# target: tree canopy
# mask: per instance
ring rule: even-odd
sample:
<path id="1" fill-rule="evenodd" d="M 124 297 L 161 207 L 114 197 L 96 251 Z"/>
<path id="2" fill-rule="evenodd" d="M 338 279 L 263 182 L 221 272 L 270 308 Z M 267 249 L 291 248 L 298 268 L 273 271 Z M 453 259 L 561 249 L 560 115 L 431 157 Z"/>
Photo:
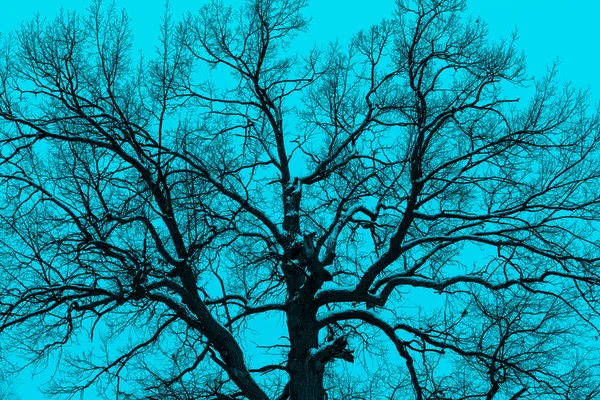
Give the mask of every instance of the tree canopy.
<path id="1" fill-rule="evenodd" d="M 592 399 L 600 396 L 598 361 L 600 265 L 598 226 L 600 203 L 599 114 L 588 102 L 588 94 L 556 79 L 556 66 L 534 80 L 525 72 L 525 55 L 517 50 L 515 35 L 499 41 L 489 40 L 486 23 L 468 16 L 465 0 L 398 0 L 395 14 L 351 37 L 348 46 L 320 42 L 307 54 L 296 54 L 293 41 L 310 27 L 306 0 L 248 0 L 238 8 L 213 0 L 175 22 L 166 6 L 155 54 L 142 58 L 134 53 L 126 12 L 96 0 L 84 16 L 65 11 L 52 20 L 37 18 L 3 39 L 0 54 L 0 254 L 0 344 L 32 364 L 57 359 L 59 369 L 47 391 L 61 398 L 95 387 L 107 397 L 123 399 L 300 400 L 349 399 Z"/>

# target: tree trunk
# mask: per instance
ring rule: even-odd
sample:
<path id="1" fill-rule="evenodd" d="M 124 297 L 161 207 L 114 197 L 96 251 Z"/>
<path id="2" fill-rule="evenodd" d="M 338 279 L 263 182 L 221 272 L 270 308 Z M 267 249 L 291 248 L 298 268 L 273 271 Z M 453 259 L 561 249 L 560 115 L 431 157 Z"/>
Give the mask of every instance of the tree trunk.
<path id="1" fill-rule="evenodd" d="M 311 298 L 305 297 L 306 293 L 301 293 L 290 302 L 288 312 L 288 326 L 291 346 L 288 363 L 288 372 L 290 376 L 290 400 L 326 400 L 326 395 L 323 384 L 324 368 L 316 363 L 312 356 L 318 347 L 319 343 L 319 331 L 316 318 L 317 308 Z"/>

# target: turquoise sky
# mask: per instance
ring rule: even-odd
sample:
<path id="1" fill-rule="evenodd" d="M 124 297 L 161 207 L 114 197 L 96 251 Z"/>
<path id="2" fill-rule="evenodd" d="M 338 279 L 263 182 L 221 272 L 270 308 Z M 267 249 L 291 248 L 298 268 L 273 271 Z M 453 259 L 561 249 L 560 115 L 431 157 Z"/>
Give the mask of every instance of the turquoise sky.
<path id="1" fill-rule="evenodd" d="M 600 14 L 600 2 L 594 0 L 484 0 L 469 0 L 469 13 L 488 23 L 492 37 L 507 36 L 517 27 L 520 38 L 518 45 L 527 55 L 529 73 L 538 76 L 544 73 L 547 65 L 558 58 L 561 62 L 559 78 L 573 82 L 578 87 L 590 87 L 594 99 L 600 98 L 600 75 L 597 71 L 600 59 L 596 44 L 600 36 L 600 24 L 596 24 L 596 16 Z M 309 47 L 316 41 L 323 46 L 329 41 L 339 39 L 343 44 L 355 30 L 368 26 L 389 15 L 394 8 L 394 0 L 313 0 L 308 13 L 313 17 L 310 34 L 300 37 Z M 36 12 L 51 18 L 62 8 L 84 11 L 87 5 L 86 1 L 26 0 L 5 0 L 1 2 L 0 21 L 0 31 L 4 33 L 17 29 L 22 21 L 31 19 Z M 163 10 L 164 0 L 116 0 L 119 5 L 127 9 L 132 21 L 132 29 L 136 38 L 135 46 L 147 53 L 152 51 L 158 34 L 158 23 Z M 22 400 L 44 399 L 35 386 L 44 381 L 39 379 L 32 381 L 28 373 L 13 384 L 14 388 Z M 172 12 L 175 18 L 183 12 L 196 10 L 203 1 L 171 0 Z M 85 400 L 94 399 L 92 390 Z"/>
<path id="2" fill-rule="evenodd" d="M 489 24 L 491 34 L 496 37 L 508 35 L 513 29 L 518 28 L 520 37 L 519 47 L 527 53 L 530 72 L 536 75 L 543 74 L 546 65 L 557 58 L 561 60 L 561 76 L 580 87 L 591 87 L 596 99 L 600 93 L 600 75 L 597 71 L 599 57 L 596 44 L 600 36 L 600 24 L 596 23 L 600 10 L 600 2 L 593 0 L 474 0 L 468 0 L 468 8 L 472 15 L 479 16 Z M 369 25 L 388 15 L 394 8 L 394 0 L 313 0 L 309 11 L 313 17 L 311 33 L 304 40 L 321 42 L 325 40 L 338 38 L 342 40 L 358 29 Z M 18 27 L 23 20 L 30 19 L 37 11 L 46 16 L 54 16 L 62 7 L 84 11 L 87 1 L 65 0 L 24 0 L 18 1 L 4 0 L 0 14 L 0 31 L 7 32 Z M 152 51 L 154 39 L 158 36 L 158 20 L 163 8 L 164 0 L 117 0 L 118 4 L 128 10 L 138 46 Z M 204 0 L 170 0 L 174 15 L 197 9 Z"/>

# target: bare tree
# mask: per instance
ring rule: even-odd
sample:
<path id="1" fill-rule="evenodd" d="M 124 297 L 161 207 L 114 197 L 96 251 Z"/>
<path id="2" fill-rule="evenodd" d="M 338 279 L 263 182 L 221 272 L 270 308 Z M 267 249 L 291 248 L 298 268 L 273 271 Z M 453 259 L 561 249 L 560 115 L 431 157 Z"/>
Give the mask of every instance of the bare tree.
<path id="1" fill-rule="evenodd" d="M 587 94 L 557 81 L 554 66 L 543 79 L 529 79 L 513 37 L 496 43 L 487 38 L 486 24 L 467 18 L 463 0 L 398 0 L 395 16 L 354 35 L 347 47 L 334 43 L 301 56 L 294 53 L 294 39 L 307 29 L 306 0 L 250 0 L 235 10 L 215 0 L 175 24 L 166 7 L 156 56 L 150 61 L 134 57 L 126 13 L 94 1 L 85 17 L 65 12 L 49 22 L 38 18 L 4 39 L 0 75 L 0 184 L 2 188 L 0 337 L 13 354 L 26 355 L 32 364 L 59 359 L 59 371 L 48 391 L 64 397 L 97 385 L 100 391 L 117 398 L 295 400 L 351 399 L 592 399 L 600 396 L 598 372 L 599 241 L 600 179 L 598 114 L 587 106 Z"/>

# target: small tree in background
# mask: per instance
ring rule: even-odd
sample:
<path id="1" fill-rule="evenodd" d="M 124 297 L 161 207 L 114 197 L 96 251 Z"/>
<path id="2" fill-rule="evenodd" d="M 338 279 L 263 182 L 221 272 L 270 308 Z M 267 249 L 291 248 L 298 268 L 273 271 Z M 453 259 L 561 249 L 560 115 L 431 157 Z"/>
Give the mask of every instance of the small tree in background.
<path id="1" fill-rule="evenodd" d="M 118 398 L 294 400 L 352 399 L 591 399 L 599 396 L 597 357 L 599 286 L 598 225 L 599 199 L 598 114 L 587 110 L 587 95 L 555 80 L 555 69 L 534 82 L 524 74 L 524 57 L 515 50 L 513 38 L 498 42 L 487 40 L 486 24 L 464 17 L 464 0 L 398 1 L 394 16 L 353 36 L 347 49 L 333 44 L 300 56 L 293 53 L 294 39 L 308 27 L 304 0 L 249 0 L 236 10 L 213 0 L 175 25 L 165 11 L 157 52 L 151 62 L 135 59 L 126 14 L 95 1 L 86 17 L 66 12 L 51 21 L 36 19 L 4 39 L 0 74 L 1 224 L 0 336 L 15 355 L 26 353 L 32 362 L 60 361 L 50 392 L 64 397 L 98 384 L 99 391 Z"/>

